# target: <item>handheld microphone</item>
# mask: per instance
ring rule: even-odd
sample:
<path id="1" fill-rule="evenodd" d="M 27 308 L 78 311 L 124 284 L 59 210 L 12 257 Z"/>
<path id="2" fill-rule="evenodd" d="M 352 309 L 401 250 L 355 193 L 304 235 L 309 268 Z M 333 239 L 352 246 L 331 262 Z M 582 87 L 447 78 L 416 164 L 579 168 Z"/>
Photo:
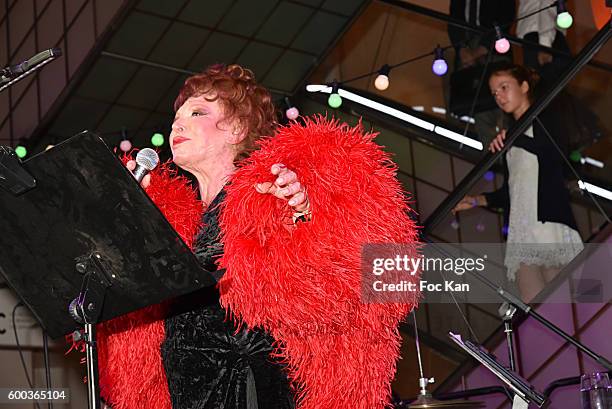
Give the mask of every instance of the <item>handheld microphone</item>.
<path id="1" fill-rule="evenodd" d="M 132 173 L 137 182 L 140 183 L 146 174 L 152 170 L 158 165 L 159 161 L 159 156 L 153 149 L 149 148 L 144 148 L 137 153 L 136 160 L 136 166 Z"/>

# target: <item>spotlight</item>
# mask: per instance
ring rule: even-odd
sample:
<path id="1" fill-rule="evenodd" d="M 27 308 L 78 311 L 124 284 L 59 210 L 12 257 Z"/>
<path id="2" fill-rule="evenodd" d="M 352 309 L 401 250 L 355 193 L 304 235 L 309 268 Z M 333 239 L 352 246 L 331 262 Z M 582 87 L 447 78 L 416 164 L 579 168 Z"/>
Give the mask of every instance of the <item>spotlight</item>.
<path id="1" fill-rule="evenodd" d="M 294 106 L 292 106 L 288 97 L 285 97 L 285 101 L 288 108 L 285 112 L 286 116 L 289 120 L 295 120 L 299 115 L 299 110 Z"/>
<path id="2" fill-rule="evenodd" d="M 381 67 L 381 68 L 378 73 L 379 73 L 374 82 L 374 84 L 375 88 L 381 91 L 383 91 L 387 89 L 389 85 L 389 80 L 388 76 L 390 71 L 390 66 L 386 64 Z"/>
<path id="3" fill-rule="evenodd" d="M 444 58 L 443 50 L 439 45 L 435 48 L 434 52 L 435 58 L 434 56 L 434 61 L 432 66 L 432 70 L 436 75 L 441 76 L 445 75 L 448 69 L 448 65 Z"/>
<path id="4" fill-rule="evenodd" d="M 565 0 L 558 0 L 556 4 L 557 4 L 557 16 L 556 23 L 559 28 L 565 29 L 570 28 L 573 22 L 573 16 L 568 12 L 566 7 Z"/>
<path id="5" fill-rule="evenodd" d="M 152 135 L 151 140 L 152 145 L 158 147 L 162 146 L 164 143 L 164 136 L 162 133 L 158 132 L 157 132 Z"/>
<path id="6" fill-rule="evenodd" d="M 342 103 L 342 99 L 338 93 L 338 85 L 335 81 L 332 85 L 332 90 L 331 94 L 328 99 L 328 102 L 329 106 L 335 109 L 340 107 Z"/>
<path id="7" fill-rule="evenodd" d="M 495 48 L 498 53 L 503 54 L 507 53 L 508 52 L 510 48 L 510 44 L 508 40 L 502 35 L 500 27 L 496 25 L 493 27 L 495 28 L 496 36 Z"/>

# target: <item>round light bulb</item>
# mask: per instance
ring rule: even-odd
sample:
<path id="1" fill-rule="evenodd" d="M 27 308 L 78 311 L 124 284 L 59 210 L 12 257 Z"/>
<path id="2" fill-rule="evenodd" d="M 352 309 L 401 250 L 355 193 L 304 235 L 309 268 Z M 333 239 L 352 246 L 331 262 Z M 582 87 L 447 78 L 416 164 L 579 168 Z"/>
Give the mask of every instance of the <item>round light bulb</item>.
<path id="1" fill-rule="evenodd" d="M 484 179 L 489 182 L 493 181 L 493 180 L 495 176 L 494 172 L 491 171 L 487 171 L 484 175 Z"/>
<path id="2" fill-rule="evenodd" d="M 432 67 L 434 74 L 441 76 L 445 75 L 448 69 L 448 65 L 444 59 L 436 59 L 433 64 Z"/>
<path id="3" fill-rule="evenodd" d="M 164 137 L 162 133 L 157 132 L 151 137 L 151 141 L 152 145 L 158 147 L 163 145 L 164 143 Z"/>
<path id="4" fill-rule="evenodd" d="M 299 115 L 299 111 L 296 107 L 292 107 L 288 109 L 287 109 L 285 113 L 286 113 L 286 117 L 290 120 L 295 120 Z"/>
<path id="5" fill-rule="evenodd" d="M 121 151 L 126 152 L 130 151 L 132 148 L 132 144 L 130 141 L 126 139 L 121 141 L 119 147 Z"/>
<path id="6" fill-rule="evenodd" d="M 557 16 L 556 23 L 559 28 L 565 29 L 570 28 L 573 22 L 573 18 L 569 12 L 565 11 L 566 12 L 559 13 Z"/>
<path id="7" fill-rule="evenodd" d="M 501 38 L 495 41 L 495 48 L 498 53 L 503 54 L 507 53 L 510 49 L 510 45 L 509 41 L 505 38 Z"/>
<path id="8" fill-rule="evenodd" d="M 570 160 L 572 160 L 574 162 L 579 162 L 582 157 L 580 151 L 575 150 L 570 153 Z"/>
<path id="9" fill-rule="evenodd" d="M 383 91 L 387 89 L 389 85 L 389 80 L 388 76 L 383 74 L 379 74 L 376 78 L 374 82 L 374 84 L 375 88 L 381 91 Z"/>
<path id="10" fill-rule="evenodd" d="M 342 103 L 342 99 L 339 94 L 335 93 L 333 93 L 329 96 L 328 101 L 329 107 L 336 108 L 340 107 Z"/>
<path id="11" fill-rule="evenodd" d="M 25 157 L 27 154 L 27 149 L 23 146 L 19 145 L 21 146 L 17 146 L 14 151 L 15 151 L 16 155 L 21 159 Z"/>

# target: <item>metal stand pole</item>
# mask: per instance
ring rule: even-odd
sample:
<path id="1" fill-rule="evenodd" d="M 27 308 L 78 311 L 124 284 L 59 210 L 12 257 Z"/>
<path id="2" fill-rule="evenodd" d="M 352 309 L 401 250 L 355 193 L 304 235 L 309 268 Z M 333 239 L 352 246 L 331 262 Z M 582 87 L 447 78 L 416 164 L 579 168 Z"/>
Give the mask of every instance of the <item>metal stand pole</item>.
<path id="1" fill-rule="evenodd" d="M 95 324 L 87 323 L 85 327 L 86 356 L 87 366 L 87 378 L 88 400 L 88 405 L 89 409 L 100 409 L 99 379 L 98 374 L 98 361 L 96 339 L 96 333 Z"/>

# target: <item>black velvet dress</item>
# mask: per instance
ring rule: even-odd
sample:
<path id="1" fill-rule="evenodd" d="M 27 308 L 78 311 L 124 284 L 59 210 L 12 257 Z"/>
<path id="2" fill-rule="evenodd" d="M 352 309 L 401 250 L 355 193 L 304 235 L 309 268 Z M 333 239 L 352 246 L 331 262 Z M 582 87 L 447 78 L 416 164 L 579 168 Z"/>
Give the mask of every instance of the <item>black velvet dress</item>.
<path id="1" fill-rule="evenodd" d="M 165 321 L 166 336 L 161 349 L 173 409 L 294 409 L 293 396 L 281 365 L 268 356 L 272 350 L 273 338 L 261 331 L 236 331 L 232 322 L 226 320 L 226 313 L 219 303 L 219 294 L 215 288 L 208 288 L 187 296 L 176 302 L 170 315 Z M 223 251 L 219 238 L 218 218 L 220 205 L 226 193 L 222 190 L 211 204 L 203 217 L 204 227 L 196 239 L 194 251 L 203 267 L 216 273 L 218 279 L 222 274 L 214 264 Z"/>

